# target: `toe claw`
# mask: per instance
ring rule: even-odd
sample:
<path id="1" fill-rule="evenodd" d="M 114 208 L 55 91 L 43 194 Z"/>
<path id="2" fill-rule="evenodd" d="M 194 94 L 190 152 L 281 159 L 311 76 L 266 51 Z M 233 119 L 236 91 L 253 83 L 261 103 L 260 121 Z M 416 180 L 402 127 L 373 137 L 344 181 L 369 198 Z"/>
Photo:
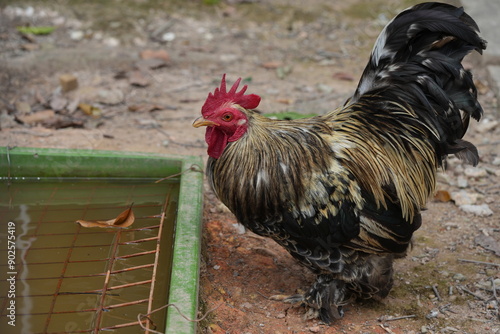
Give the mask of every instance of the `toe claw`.
<path id="1" fill-rule="evenodd" d="M 281 295 L 277 294 L 279 295 L 273 295 L 269 297 L 270 300 L 281 301 L 282 301 L 289 297 L 288 295 Z"/>
<path id="2" fill-rule="evenodd" d="M 301 302 L 304 300 L 304 296 L 301 294 L 296 294 L 294 295 L 274 295 L 269 297 L 269 299 L 277 301 L 281 301 L 286 303 L 290 303 L 293 304 Z"/>
<path id="3" fill-rule="evenodd" d="M 298 303 L 302 303 L 304 300 L 304 295 L 300 294 L 297 294 L 289 296 L 282 301 L 284 302 L 294 304 Z"/>

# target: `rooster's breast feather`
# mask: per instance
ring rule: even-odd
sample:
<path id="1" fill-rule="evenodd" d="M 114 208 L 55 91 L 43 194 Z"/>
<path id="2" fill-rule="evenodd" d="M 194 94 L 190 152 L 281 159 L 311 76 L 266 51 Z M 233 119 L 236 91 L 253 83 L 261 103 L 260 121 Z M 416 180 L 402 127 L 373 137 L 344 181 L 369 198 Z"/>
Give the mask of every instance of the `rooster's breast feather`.
<path id="1" fill-rule="evenodd" d="M 228 146 L 224 155 L 219 159 L 210 159 L 208 167 L 209 177 L 217 194 L 243 224 L 258 234 L 271 237 L 287 248 L 294 255 L 300 257 L 315 251 L 322 252 L 333 251 L 342 246 L 363 249 L 368 252 L 402 252 L 406 247 L 414 227 L 408 213 L 402 211 L 396 189 L 407 186 L 395 186 L 395 179 L 406 179 L 400 166 L 403 162 L 392 163 L 393 158 L 389 156 L 394 150 L 391 145 L 405 146 L 403 143 L 389 144 L 379 138 L 371 141 L 362 134 L 370 124 L 357 121 L 354 110 L 340 110 L 330 115 L 297 122 L 269 122 L 258 115 L 252 115 L 249 128 L 251 133 Z M 367 113 L 362 107 L 359 113 Z M 330 254 L 330 261 L 336 258 Z M 416 204 L 407 204 L 414 208 Z"/>

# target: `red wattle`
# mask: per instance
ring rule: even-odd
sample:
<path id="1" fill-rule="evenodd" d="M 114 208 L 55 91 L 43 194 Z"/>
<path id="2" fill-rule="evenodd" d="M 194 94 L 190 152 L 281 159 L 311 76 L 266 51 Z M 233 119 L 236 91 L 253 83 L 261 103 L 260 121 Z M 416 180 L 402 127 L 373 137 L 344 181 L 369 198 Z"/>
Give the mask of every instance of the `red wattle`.
<path id="1" fill-rule="evenodd" d="M 222 131 L 221 131 L 215 127 L 207 127 L 205 138 L 208 145 L 208 148 L 207 152 L 210 157 L 217 159 L 221 156 L 228 142 L 228 136 Z"/>

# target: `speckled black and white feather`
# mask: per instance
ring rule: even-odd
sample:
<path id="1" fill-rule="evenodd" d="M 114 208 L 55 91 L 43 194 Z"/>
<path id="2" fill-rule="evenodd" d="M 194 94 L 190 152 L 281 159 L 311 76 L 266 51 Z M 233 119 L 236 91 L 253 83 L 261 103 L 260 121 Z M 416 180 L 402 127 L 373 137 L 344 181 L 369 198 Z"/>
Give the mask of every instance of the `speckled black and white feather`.
<path id="1" fill-rule="evenodd" d="M 399 87 L 402 93 L 409 98 L 408 103 L 413 106 L 421 104 L 423 108 L 415 108 L 416 113 L 432 130 L 433 139 L 439 143 L 439 149 L 442 156 L 453 153 L 474 165 L 478 164 L 477 151 L 473 146 L 461 139 L 467 130 L 470 116 L 478 121 L 483 111 L 477 100 L 477 93 L 470 72 L 464 69 L 461 62 L 466 54 L 473 50 L 480 52 L 486 48 L 486 42 L 478 35 L 479 29 L 473 19 L 461 8 L 439 3 L 423 3 L 406 10 L 394 18 L 383 30 L 377 40 L 368 64 L 363 74 L 357 89 L 350 103 L 356 103 L 364 94 L 377 94 L 381 91 L 396 91 Z"/>
<path id="2" fill-rule="evenodd" d="M 446 154 L 454 154 L 474 165 L 479 160 L 476 148 L 462 139 L 468 127 L 469 118 L 480 119 L 482 111 L 471 74 L 462 68 L 461 61 L 472 50 L 482 51 L 486 43 L 479 37 L 477 25 L 463 10 L 446 4 L 426 3 L 406 10 L 389 23 L 379 37 L 355 94 L 344 106 L 325 115 L 302 120 L 288 121 L 271 120 L 254 111 L 235 106 L 248 120 L 248 130 L 240 139 L 228 143 L 220 157 L 209 159 L 207 169 L 208 177 L 218 197 L 235 215 L 240 222 L 255 233 L 272 238 L 318 275 L 318 281 L 304 294 L 290 297 L 289 301 L 302 302 L 314 309 L 324 322 L 330 322 L 342 316 L 341 306 L 353 297 L 364 298 L 384 298 L 392 286 L 392 260 L 405 255 L 414 232 L 421 224 L 420 212 L 435 189 L 436 172 Z"/>

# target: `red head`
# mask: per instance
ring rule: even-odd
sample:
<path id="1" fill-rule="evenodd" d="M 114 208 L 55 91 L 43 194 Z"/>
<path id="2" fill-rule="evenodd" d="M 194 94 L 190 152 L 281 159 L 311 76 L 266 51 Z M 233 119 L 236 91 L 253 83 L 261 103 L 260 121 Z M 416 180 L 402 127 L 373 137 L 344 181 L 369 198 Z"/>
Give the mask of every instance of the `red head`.
<path id="1" fill-rule="evenodd" d="M 221 82 L 220 88 L 216 88 L 214 92 L 209 94 L 201 110 L 202 116 L 193 123 L 194 127 L 207 126 L 207 129 L 205 138 L 208 145 L 208 154 L 214 158 L 219 158 L 228 142 L 236 141 L 245 133 L 248 126 L 248 120 L 246 115 L 237 106 L 246 109 L 254 109 L 260 104 L 260 96 L 253 94 L 244 95 L 247 88 L 246 84 L 238 93 L 237 90 L 241 79 L 240 77 L 227 92 L 226 88 L 225 73 Z"/>

